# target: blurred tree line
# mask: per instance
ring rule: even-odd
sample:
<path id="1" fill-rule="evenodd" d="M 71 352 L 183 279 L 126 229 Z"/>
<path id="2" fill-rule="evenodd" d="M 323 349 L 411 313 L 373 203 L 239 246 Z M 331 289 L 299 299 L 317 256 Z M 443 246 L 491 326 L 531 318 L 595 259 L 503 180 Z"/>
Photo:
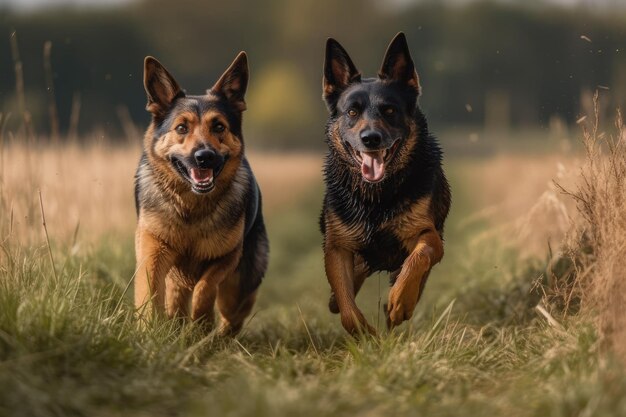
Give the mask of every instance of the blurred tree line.
<path id="1" fill-rule="evenodd" d="M 435 128 L 496 126 L 525 127 L 547 126 L 555 118 L 571 125 L 578 118 L 585 95 L 599 87 L 607 89 L 613 107 L 626 99 L 626 17 L 623 12 L 606 13 L 585 8 L 566 8 L 546 5 L 536 1 L 522 5 L 483 1 L 447 6 L 435 1 L 390 3 L 383 1 L 332 0 L 270 1 L 145 0 L 116 8 L 51 9 L 22 13 L 0 8 L 0 112 L 12 113 L 7 129 L 18 129 L 21 122 L 14 64 L 16 47 L 23 67 L 25 107 L 32 114 L 34 131 L 39 135 L 50 135 L 49 103 L 55 101 L 62 136 L 70 130 L 116 138 L 139 136 L 148 121 L 142 82 L 143 56 L 155 55 L 190 93 L 201 93 L 212 84 L 240 50 L 248 51 L 251 65 L 245 132 L 250 142 L 269 147 L 320 147 L 326 111 L 321 99 L 321 76 L 325 39 L 331 35 L 342 42 L 363 74 L 375 75 L 388 42 L 398 30 L 406 32 L 423 87 L 422 106 Z M 44 44 L 51 41 L 50 57 L 53 94 L 44 69 Z"/>

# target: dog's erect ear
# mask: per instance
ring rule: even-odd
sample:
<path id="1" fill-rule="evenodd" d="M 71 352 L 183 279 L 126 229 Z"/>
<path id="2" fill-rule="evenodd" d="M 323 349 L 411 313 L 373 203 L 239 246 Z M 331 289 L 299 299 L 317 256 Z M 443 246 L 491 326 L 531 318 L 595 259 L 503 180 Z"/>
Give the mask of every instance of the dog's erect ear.
<path id="1" fill-rule="evenodd" d="M 334 111 L 338 99 L 340 95 L 350 84 L 361 81 L 361 75 L 353 63 L 345 49 L 334 39 L 328 38 L 326 46 L 323 81 L 323 97 L 326 102 L 329 109 Z"/>
<path id="2" fill-rule="evenodd" d="M 246 52 L 240 52 L 232 63 L 215 84 L 207 92 L 225 96 L 234 108 L 243 112 L 246 108 L 246 104 L 244 98 L 247 88 L 249 75 L 248 62 Z"/>
<path id="3" fill-rule="evenodd" d="M 176 81 L 160 62 L 151 56 L 146 56 L 144 63 L 144 87 L 147 94 L 147 101 L 146 109 L 157 118 L 163 117 L 176 98 L 184 96 L 184 93 Z"/>
<path id="4" fill-rule="evenodd" d="M 404 83 L 416 90 L 419 95 L 420 91 L 419 79 L 412 59 L 409 51 L 407 42 L 404 33 L 400 32 L 394 38 L 389 45 L 385 54 L 381 68 L 379 71 L 379 78 L 385 80 L 392 80 Z"/>

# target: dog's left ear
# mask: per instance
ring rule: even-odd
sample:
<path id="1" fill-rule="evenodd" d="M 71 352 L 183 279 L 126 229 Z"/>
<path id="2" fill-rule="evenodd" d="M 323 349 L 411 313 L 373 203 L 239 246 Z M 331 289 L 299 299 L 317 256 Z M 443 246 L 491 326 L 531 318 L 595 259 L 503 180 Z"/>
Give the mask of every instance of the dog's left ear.
<path id="1" fill-rule="evenodd" d="M 403 32 L 399 32 L 390 43 L 385 54 L 381 68 L 378 75 L 380 79 L 397 81 L 403 83 L 416 90 L 419 96 L 420 90 L 419 79 L 412 59 L 410 55 L 406 38 Z"/>
<path id="2" fill-rule="evenodd" d="M 246 52 L 240 52 L 232 63 L 215 84 L 208 92 L 225 96 L 234 108 L 241 112 L 246 110 L 246 104 L 244 98 L 247 88 L 249 75 L 248 62 Z"/>

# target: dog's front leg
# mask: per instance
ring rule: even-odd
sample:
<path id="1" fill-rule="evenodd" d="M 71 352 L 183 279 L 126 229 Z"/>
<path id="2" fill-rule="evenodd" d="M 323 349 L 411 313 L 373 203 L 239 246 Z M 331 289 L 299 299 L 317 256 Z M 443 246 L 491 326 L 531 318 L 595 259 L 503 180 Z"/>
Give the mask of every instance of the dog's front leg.
<path id="1" fill-rule="evenodd" d="M 348 332 L 354 335 L 365 332 L 375 335 L 377 330 L 370 326 L 362 313 L 357 307 L 355 299 L 354 276 L 354 253 L 347 249 L 327 243 L 324 248 L 325 256 L 325 267 L 327 278 L 331 286 L 340 314 L 342 325 Z"/>
<path id="2" fill-rule="evenodd" d="M 139 228 L 136 233 L 135 239 L 136 259 L 136 270 L 134 284 L 134 293 L 135 307 L 143 314 L 147 310 L 159 315 L 163 315 L 165 311 L 165 278 L 168 272 L 172 267 L 174 259 L 174 254 L 166 244 L 151 233 L 145 229 Z"/>
<path id="3" fill-rule="evenodd" d="M 443 255 L 443 244 L 439 235 L 435 230 L 427 230 L 417 237 L 417 240 L 413 250 L 406 259 L 396 280 L 390 291 L 387 309 L 388 320 L 387 321 L 388 327 L 396 326 L 409 319 L 412 315 L 420 296 L 431 268 L 440 261 Z"/>
<path id="4" fill-rule="evenodd" d="M 354 259 L 353 288 L 355 296 L 357 296 L 365 280 L 371 273 L 367 265 L 363 259 L 359 256 L 355 255 Z M 329 309 L 333 314 L 337 314 L 340 312 L 335 295 L 332 291 L 329 300 Z"/>
<path id="5" fill-rule="evenodd" d="M 206 330 L 209 331 L 213 328 L 214 322 L 214 306 L 219 284 L 234 272 L 240 260 L 242 252 L 242 246 L 211 262 L 209 266 L 195 286 L 192 295 L 192 309 L 191 316 L 192 320 L 202 322 L 205 326 Z"/>

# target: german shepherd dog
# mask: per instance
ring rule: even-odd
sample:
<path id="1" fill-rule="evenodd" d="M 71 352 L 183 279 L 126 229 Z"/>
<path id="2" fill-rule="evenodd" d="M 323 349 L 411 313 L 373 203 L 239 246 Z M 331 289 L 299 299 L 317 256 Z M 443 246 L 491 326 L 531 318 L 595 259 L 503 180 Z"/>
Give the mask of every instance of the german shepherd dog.
<path id="1" fill-rule="evenodd" d="M 449 186 L 441 165 L 442 153 L 436 139 L 429 134 L 426 121 L 417 103 L 420 85 L 404 34 L 400 32 L 388 46 L 377 78 L 363 79 L 343 47 L 333 39 L 327 40 L 323 82 L 323 97 L 331 114 L 325 130 L 328 149 L 325 159 L 324 174 L 326 189 L 320 223 L 324 239 L 325 271 L 332 290 L 329 305 L 331 312 L 340 314 L 342 326 L 350 333 L 376 333 L 357 306 L 355 298 L 366 277 L 378 271 L 389 271 L 391 287 L 386 307 L 387 325 L 393 327 L 410 318 L 423 290 L 431 268 L 441 260 L 443 255 L 442 235 L 451 200 Z"/>
<path id="2" fill-rule="evenodd" d="M 135 177 L 135 195 L 138 220 L 135 239 L 137 266 L 135 285 L 135 304 L 138 309 L 147 308 L 157 314 L 166 313 L 168 317 L 189 317 L 204 324 L 209 331 L 213 328 L 215 300 L 221 317 L 220 334 L 233 335 L 239 331 L 254 304 L 257 291 L 266 270 L 268 261 L 268 241 L 261 208 L 261 193 L 244 153 L 242 129 L 242 112 L 247 108 L 244 99 L 248 81 L 247 55 L 242 51 L 215 84 L 203 95 L 186 95 L 171 74 L 154 57 L 146 57 L 144 65 L 144 85 L 147 95 L 147 109 L 153 116 L 145 135 L 143 153 Z"/>

